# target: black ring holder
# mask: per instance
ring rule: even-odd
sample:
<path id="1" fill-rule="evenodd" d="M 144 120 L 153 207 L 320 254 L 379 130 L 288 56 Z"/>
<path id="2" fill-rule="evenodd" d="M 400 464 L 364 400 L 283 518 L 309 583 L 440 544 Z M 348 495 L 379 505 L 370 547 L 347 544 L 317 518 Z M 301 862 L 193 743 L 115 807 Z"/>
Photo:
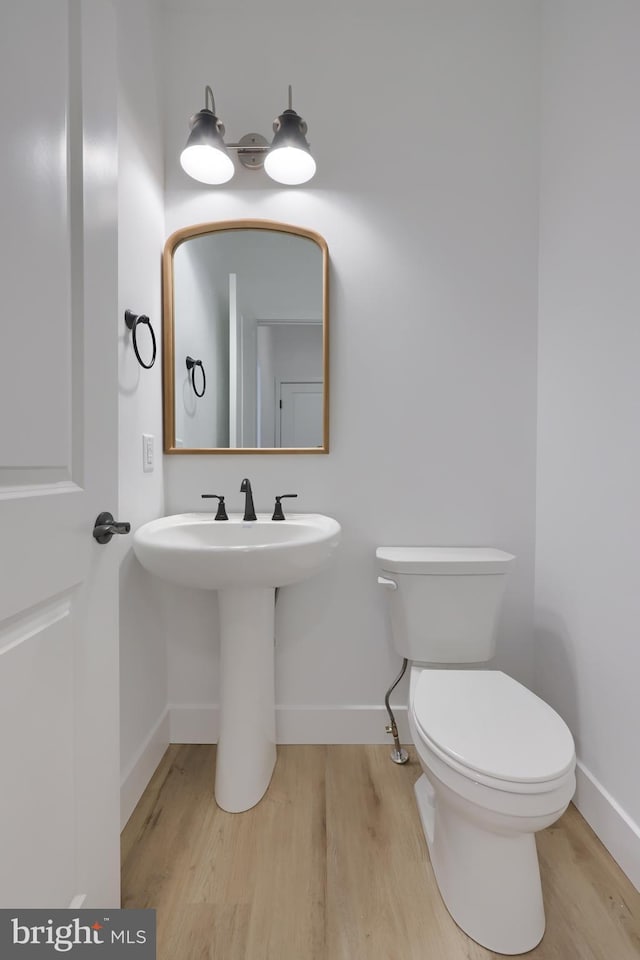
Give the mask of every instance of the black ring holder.
<path id="1" fill-rule="evenodd" d="M 190 373 L 191 384 L 194 392 L 197 397 L 200 398 L 204 396 L 206 388 L 206 379 L 204 367 L 201 360 L 194 360 L 191 356 L 186 356 L 186 365 L 187 369 Z M 202 389 L 199 393 L 195 384 L 195 371 L 196 365 L 200 367 L 202 375 Z"/>
<path id="2" fill-rule="evenodd" d="M 155 363 L 157 350 L 155 333 L 151 324 L 149 317 L 145 315 L 135 315 L 131 310 L 125 310 L 125 322 L 127 327 L 132 333 L 132 340 L 134 352 L 139 363 L 144 369 L 150 369 Z M 137 329 L 140 324 L 147 325 L 151 336 L 152 346 L 152 356 L 149 363 L 145 363 L 142 359 L 139 352 L 137 344 Z"/>

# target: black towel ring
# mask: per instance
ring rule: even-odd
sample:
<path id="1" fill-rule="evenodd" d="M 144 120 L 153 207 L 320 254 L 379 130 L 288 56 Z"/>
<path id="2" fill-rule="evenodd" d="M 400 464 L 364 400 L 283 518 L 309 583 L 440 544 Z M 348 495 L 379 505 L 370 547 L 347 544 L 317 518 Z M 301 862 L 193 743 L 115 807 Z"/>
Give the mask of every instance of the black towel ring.
<path id="1" fill-rule="evenodd" d="M 132 340 L 134 352 L 139 363 L 144 369 L 150 369 L 155 363 L 157 350 L 155 333 L 151 324 L 149 317 L 145 315 L 135 315 L 131 310 L 125 310 L 125 321 L 126 325 L 132 332 Z M 137 344 L 137 328 L 139 324 L 146 324 L 150 332 L 152 343 L 152 356 L 149 363 L 145 363 L 142 359 L 139 352 Z"/>
<path id="2" fill-rule="evenodd" d="M 204 367 L 201 360 L 195 360 L 191 357 L 187 355 L 186 362 L 187 371 L 190 371 L 190 377 L 193 390 L 196 396 L 200 398 L 204 396 L 206 388 L 206 379 Z M 195 369 L 196 365 L 200 367 L 202 375 L 202 389 L 199 393 L 195 384 Z"/>

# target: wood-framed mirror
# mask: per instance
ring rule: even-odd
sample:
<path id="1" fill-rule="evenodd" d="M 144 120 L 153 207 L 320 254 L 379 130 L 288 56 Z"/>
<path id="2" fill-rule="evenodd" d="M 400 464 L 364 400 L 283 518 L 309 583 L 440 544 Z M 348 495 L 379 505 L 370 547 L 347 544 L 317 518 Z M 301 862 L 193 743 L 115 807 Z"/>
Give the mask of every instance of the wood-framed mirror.
<path id="1" fill-rule="evenodd" d="M 163 257 L 163 343 L 164 451 L 169 454 L 212 453 L 329 453 L 329 263 L 327 243 L 317 232 L 269 220 L 236 220 L 197 224 L 176 231 L 166 241 Z"/>

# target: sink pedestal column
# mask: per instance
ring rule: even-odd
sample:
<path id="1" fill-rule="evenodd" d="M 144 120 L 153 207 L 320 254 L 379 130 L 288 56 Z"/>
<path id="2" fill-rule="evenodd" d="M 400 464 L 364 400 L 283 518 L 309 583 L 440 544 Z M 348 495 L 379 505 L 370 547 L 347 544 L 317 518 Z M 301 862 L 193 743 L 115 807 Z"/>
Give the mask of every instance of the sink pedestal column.
<path id="1" fill-rule="evenodd" d="M 276 761 L 275 724 L 274 623 L 275 588 L 221 588 L 218 592 L 220 635 L 220 718 L 215 781 L 215 799 L 221 808 L 229 812 L 245 811 L 257 804 L 268 788 Z"/>

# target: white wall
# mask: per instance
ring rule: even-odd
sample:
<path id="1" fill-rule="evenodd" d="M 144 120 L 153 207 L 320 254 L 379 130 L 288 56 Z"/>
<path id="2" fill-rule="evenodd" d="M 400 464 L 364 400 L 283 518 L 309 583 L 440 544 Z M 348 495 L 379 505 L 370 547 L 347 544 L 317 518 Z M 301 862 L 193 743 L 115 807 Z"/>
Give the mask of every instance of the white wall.
<path id="1" fill-rule="evenodd" d="M 290 325 L 279 324 L 274 327 L 273 348 L 275 363 L 275 378 L 282 380 L 312 380 L 322 379 L 323 372 L 322 341 L 322 328 L 320 324 L 308 324 Z"/>
<path id="2" fill-rule="evenodd" d="M 220 488 L 232 509 L 239 509 L 241 477 L 251 477 L 258 509 L 271 510 L 275 493 L 298 491 L 298 509 L 333 514 L 344 526 L 343 544 L 334 568 L 316 579 L 282 591 L 277 608 L 277 701 L 292 709 L 280 712 L 280 739 L 384 739 L 383 695 L 398 669 L 376 580 L 374 553 L 377 544 L 487 544 L 518 554 L 501 625 L 498 664 L 525 682 L 531 682 L 535 452 L 538 154 L 538 4 L 533 0 L 435 0 L 389 4 L 380 0 L 320 5 L 311 0 L 171 2 L 165 15 L 166 233 L 191 223 L 240 217 L 270 218 L 312 228 L 327 238 L 331 260 L 331 453 L 327 456 L 185 456 L 165 458 L 168 513 L 201 508 L 200 492 Z M 319 173 L 308 187 L 282 190 L 260 173 L 242 170 L 223 188 L 206 188 L 188 179 L 177 164 L 192 114 L 203 106 L 206 83 L 212 83 L 229 141 L 255 130 L 269 136 L 272 118 L 286 106 L 287 83 L 294 83 L 294 105 L 307 121 Z M 213 735 L 217 693 L 215 597 L 166 587 L 170 702 L 186 709 L 174 711 L 174 737 L 204 739 L 204 726 Z"/>
<path id="3" fill-rule="evenodd" d="M 161 253 L 164 240 L 163 175 L 161 105 L 157 74 L 157 24 L 152 0 L 117 0 L 119 89 L 118 94 L 119 136 L 119 368 L 119 494 L 121 519 L 131 521 L 132 528 L 164 512 L 163 497 L 161 393 Z M 168 742 L 166 652 L 156 597 L 159 590 L 153 578 L 140 567 L 132 553 L 131 537 L 116 538 L 121 554 L 120 585 L 121 739 L 122 821 L 126 821 Z M 126 308 L 151 317 L 158 341 L 158 357 L 152 370 L 144 370 L 137 364 L 123 316 Z M 156 468 L 152 474 L 142 472 L 142 433 L 155 435 Z M 147 329 L 141 329 L 139 350 L 145 359 L 150 355 Z"/>
<path id="4" fill-rule="evenodd" d="M 576 736 L 579 765 L 577 804 L 636 884 L 640 886 L 640 767 L 638 760 L 640 645 L 638 641 L 640 598 L 637 555 L 640 538 L 640 446 L 638 441 L 640 418 L 640 285 L 638 230 L 640 219 L 640 119 L 636 94 L 640 86 L 640 7 L 635 0 L 556 0 L 546 3 L 544 20 L 540 264 L 538 478 L 535 675 L 538 690 L 565 718 Z"/>

